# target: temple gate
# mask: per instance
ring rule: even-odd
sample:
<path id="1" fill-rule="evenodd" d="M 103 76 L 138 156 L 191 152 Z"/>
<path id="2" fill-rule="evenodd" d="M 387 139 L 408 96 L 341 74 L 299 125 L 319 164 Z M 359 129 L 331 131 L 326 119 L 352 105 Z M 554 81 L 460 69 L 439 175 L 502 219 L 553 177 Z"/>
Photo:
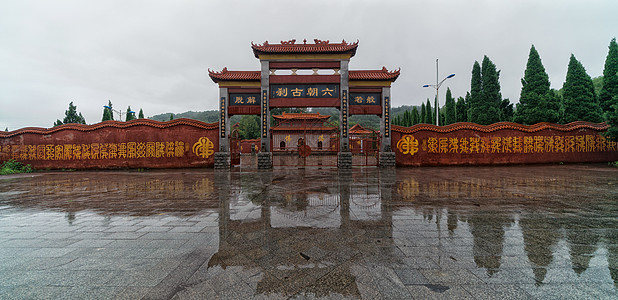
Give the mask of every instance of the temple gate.
<path id="1" fill-rule="evenodd" d="M 352 164 L 352 154 L 350 148 L 348 119 L 350 115 L 376 115 L 381 117 L 379 164 L 382 168 L 395 166 L 395 155 L 391 148 L 390 110 L 391 106 L 390 85 L 399 77 L 400 71 L 389 71 L 384 67 L 378 70 L 348 70 L 349 62 L 356 52 L 359 42 L 351 43 L 332 43 L 315 39 L 313 44 L 308 44 L 306 40 L 297 44 L 295 40 L 283 41 L 279 44 L 264 43 L 251 45 L 255 57 L 260 60 L 261 71 L 231 71 L 226 68 L 219 72 L 209 71 L 209 76 L 219 87 L 220 126 L 219 131 L 219 152 L 215 153 L 215 168 L 230 168 L 230 129 L 229 118 L 233 115 L 261 115 L 261 143 L 258 155 L 258 168 L 267 169 L 272 167 L 270 112 L 271 108 L 292 108 L 331 107 L 339 109 L 339 149 L 337 162 L 338 168 L 350 168 Z"/>

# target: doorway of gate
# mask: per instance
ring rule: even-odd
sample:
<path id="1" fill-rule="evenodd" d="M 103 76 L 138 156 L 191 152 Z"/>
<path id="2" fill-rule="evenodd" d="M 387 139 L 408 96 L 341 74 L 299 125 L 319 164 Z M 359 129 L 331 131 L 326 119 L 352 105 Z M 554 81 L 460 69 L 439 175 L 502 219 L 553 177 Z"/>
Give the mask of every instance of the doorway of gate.
<path id="1" fill-rule="evenodd" d="M 271 143 L 273 167 L 303 167 L 307 166 L 324 167 L 337 167 L 337 155 L 339 151 L 339 127 L 330 121 L 330 116 L 317 113 L 291 113 L 283 112 L 279 115 L 272 115 L 274 123 L 271 127 Z"/>
<path id="2" fill-rule="evenodd" d="M 330 116 L 317 113 L 290 113 L 284 112 L 279 115 L 272 115 L 274 123 L 271 129 L 271 144 L 273 163 L 273 167 L 337 167 L 338 156 L 340 144 L 340 132 L 338 124 L 330 121 Z M 379 133 L 375 131 L 366 129 L 359 125 L 356 125 L 350 129 L 350 149 L 353 155 L 353 166 L 378 166 Z"/>
<path id="3" fill-rule="evenodd" d="M 378 166 L 379 162 L 380 136 L 379 132 L 371 129 L 367 129 L 358 124 L 357 124 L 350 128 L 349 133 L 350 150 L 352 154 L 352 166 Z"/>

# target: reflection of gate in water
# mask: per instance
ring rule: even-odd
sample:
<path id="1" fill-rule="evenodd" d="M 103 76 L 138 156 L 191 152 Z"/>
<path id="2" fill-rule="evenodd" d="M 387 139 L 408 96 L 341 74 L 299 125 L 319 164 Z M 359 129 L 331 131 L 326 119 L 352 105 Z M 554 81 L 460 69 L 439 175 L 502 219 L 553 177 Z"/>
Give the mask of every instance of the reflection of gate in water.
<path id="1" fill-rule="evenodd" d="M 234 129 L 231 133 L 230 140 L 230 156 L 231 162 L 230 162 L 232 166 L 240 165 L 240 148 L 241 150 L 240 143 L 240 135 L 238 129 Z"/>

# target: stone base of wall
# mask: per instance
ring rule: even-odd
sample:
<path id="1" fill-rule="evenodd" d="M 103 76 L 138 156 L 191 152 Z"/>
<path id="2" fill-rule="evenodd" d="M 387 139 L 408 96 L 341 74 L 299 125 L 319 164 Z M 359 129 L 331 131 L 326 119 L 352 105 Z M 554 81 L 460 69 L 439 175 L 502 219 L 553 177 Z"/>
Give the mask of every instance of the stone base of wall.
<path id="1" fill-rule="evenodd" d="M 395 167 L 396 165 L 396 157 L 395 152 L 381 152 L 379 155 L 379 166 L 382 168 L 386 168 Z"/>
<path id="2" fill-rule="evenodd" d="M 214 154 L 214 168 L 217 169 L 229 169 L 231 164 L 231 157 L 230 152 L 218 152 Z"/>
<path id="3" fill-rule="evenodd" d="M 268 152 L 259 152 L 257 157 L 258 161 L 258 169 L 271 169 L 272 167 L 272 156 L 271 158 L 272 153 Z"/>
<path id="4" fill-rule="evenodd" d="M 352 167 L 352 153 L 350 152 L 339 152 L 338 155 L 338 162 L 337 164 L 339 169 L 351 169 Z"/>

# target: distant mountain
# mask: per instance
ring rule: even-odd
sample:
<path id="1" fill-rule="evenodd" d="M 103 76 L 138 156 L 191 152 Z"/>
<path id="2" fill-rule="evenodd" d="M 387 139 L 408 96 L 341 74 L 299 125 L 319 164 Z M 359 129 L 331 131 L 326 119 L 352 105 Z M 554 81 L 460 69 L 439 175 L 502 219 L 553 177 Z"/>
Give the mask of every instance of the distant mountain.
<path id="1" fill-rule="evenodd" d="M 183 118 L 193 119 L 209 123 L 218 122 L 219 120 L 219 111 L 215 110 L 209 111 L 189 111 L 178 114 L 174 113 L 174 119 Z M 150 119 L 160 121 L 166 121 L 170 120 L 170 115 L 173 113 L 165 113 L 147 117 Z"/>

